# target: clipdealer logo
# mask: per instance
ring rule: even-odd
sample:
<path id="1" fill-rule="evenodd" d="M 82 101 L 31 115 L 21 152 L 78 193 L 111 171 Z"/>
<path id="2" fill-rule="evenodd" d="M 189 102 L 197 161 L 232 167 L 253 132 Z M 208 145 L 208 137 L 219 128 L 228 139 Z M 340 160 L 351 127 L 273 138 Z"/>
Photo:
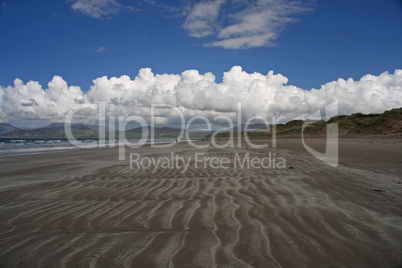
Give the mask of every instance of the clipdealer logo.
<path id="1" fill-rule="evenodd" d="M 252 148 L 257 149 L 267 148 L 269 144 L 254 144 L 249 138 L 247 132 L 251 123 L 255 120 L 260 120 L 266 125 L 272 137 L 272 147 L 276 148 L 276 130 L 275 126 L 283 117 L 281 116 L 277 118 L 274 115 L 271 122 L 261 116 L 256 115 L 248 119 L 244 125 L 244 130 L 238 131 L 236 135 L 234 133 L 234 125 L 233 121 L 230 117 L 222 115 L 213 118 L 214 122 L 217 120 L 226 121 L 230 127 L 230 136 L 226 143 L 218 142 L 216 136 L 220 131 L 212 132 L 212 124 L 209 119 L 204 116 L 193 116 L 186 122 L 183 111 L 179 107 L 168 104 L 152 104 L 150 108 L 150 126 L 142 116 L 131 116 L 127 117 L 121 116 L 108 116 L 108 139 L 106 139 L 106 102 L 101 102 L 98 104 L 83 104 L 73 107 L 68 113 L 65 120 L 65 130 L 66 136 L 70 143 L 80 148 L 80 143 L 74 138 L 71 127 L 72 121 L 75 114 L 81 110 L 86 109 L 96 110 L 98 114 L 99 138 L 98 147 L 102 148 L 107 146 L 111 147 L 118 146 L 119 150 L 119 160 L 126 160 L 126 147 L 133 148 L 138 148 L 144 145 L 149 141 L 152 148 L 165 148 L 173 146 L 176 142 L 160 144 L 155 142 L 155 114 L 157 109 L 170 109 L 178 115 L 181 122 L 180 133 L 176 141 L 186 140 L 193 148 L 202 149 L 212 146 L 215 148 L 238 147 L 240 148 L 244 142 Z M 189 131 L 194 120 L 203 121 L 207 127 L 205 130 L 212 134 L 210 140 L 212 142 L 205 144 L 198 144 L 193 142 L 189 136 Z M 118 119 L 118 129 L 124 130 L 129 122 L 135 122 L 141 125 L 142 131 L 141 138 L 133 141 L 126 140 L 125 131 L 121 131 L 116 144 L 115 137 L 115 127 L 116 119 Z M 242 111 L 241 102 L 237 103 L 237 122 L 241 122 L 242 118 Z M 112 112 L 115 108 L 112 103 L 107 109 Z"/>
<path id="2" fill-rule="evenodd" d="M 172 146 L 178 142 L 185 138 L 188 143 L 193 147 L 197 149 L 203 149 L 212 146 L 216 148 L 236 147 L 240 148 L 244 142 L 253 149 L 263 149 L 268 147 L 268 143 L 264 144 L 254 144 L 249 138 L 247 132 L 253 120 L 261 120 L 267 127 L 269 133 L 270 131 L 272 142 L 272 148 L 276 148 L 276 126 L 285 116 L 272 117 L 271 123 L 264 117 L 256 115 L 247 120 L 242 131 L 234 132 L 234 125 L 232 119 L 227 116 L 222 115 L 214 117 L 213 120 L 225 120 L 230 127 L 229 138 L 224 141 L 217 142 L 216 136 L 220 131 L 212 132 L 212 125 L 209 119 L 203 116 L 193 116 L 186 122 L 183 111 L 179 107 L 168 104 L 152 104 L 150 114 L 150 129 L 146 120 L 140 116 L 131 116 L 127 117 L 121 116 L 108 116 L 108 139 L 106 139 L 106 117 L 107 111 L 105 102 L 99 102 L 99 104 L 91 104 L 87 103 L 78 105 L 72 108 L 68 113 L 65 120 L 65 130 L 66 136 L 70 143 L 77 147 L 81 148 L 80 143 L 74 138 L 71 127 L 72 119 L 77 112 L 84 109 L 89 109 L 97 111 L 99 131 L 98 147 L 102 148 L 107 146 L 112 147 L 118 146 L 119 156 L 119 160 L 126 160 L 126 147 L 133 148 L 139 148 L 148 142 L 152 148 L 166 148 Z M 142 158 L 136 153 L 130 155 L 130 167 L 132 168 L 134 163 L 139 168 L 160 167 L 179 168 L 183 167 L 187 170 L 192 160 L 196 167 L 201 166 L 201 162 L 205 164 L 201 167 L 221 168 L 227 168 L 232 163 L 234 168 L 242 167 L 253 168 L 281 168 L 285 166 L 285 160 L 277 158 L 276 153 L 269 152 L 268 157 L 257 158 L 253 158 L 246 154 L 242 158 L 239 154 L 235 154 L 234 161 L 229 159 L 214 157 L 201 157 L 195 153 L 194 158 L 185 160 L 176 155 L 170 158 L 165 158 L 161 157 L 157 159 L 146 157 Z M 308 146 L 305 141 L 305 137 L 304 132 L 305 128 L 312 124 L 317 120 L 328 120 L 332 117 L 338 115 L 338 101 L 334 101 L 323 108 L 311 114 L 307 120 L 303 123 L 301 137 L 303 146 L 311 155 L 329 165 L 336 167 L 338 164 L 338 123 L 327 124 L 326 139 L 326 153 L 321 153 Z M 155 109 L 170 109 L 177 113 L 181 121 L 180 133 L 175 142 L 161 144 L 155 143 Z M 211 133 L 210 142 L 201 144 L 193 142 L 189 136 L 189 130 L 194 120 L 203 120 L 207 126 L 207 131 Z M 130 141 L 126 139 L 125 131 L 121 131 L 117 141 L 115 138 L 115 128 L 116 118 L 118 121 L 118 130 L 124 130 L 129 122 L 135 122 L 142 126 L 142 132 L 141 139 Z M 241 102 L 238 102 L 237 109 L 237 122 L 241 122 L 242 118 Z M 115 107 L 112 103 L 108 108 L 109 112 L 114 111 Z"/>
<path id="3" fill-rule="evenodd" d="M 331 117 L 339 115 L 339 105 L 338 101 L 334 101 L 324 107 L 323 111 L 319 110 L 309 116 L 308 120 L 305 121 L 302 127 L 302 141 L 303 145 L 308 152 L 316 158 L 331 166 L 336 167 L 339 162 L 339 146 L 338 142 L 339 138 L 338 133 L 338 123 L 333 123 L 327 124 L 326 137 L 326 153 L 321 153 L 308 146 L 305 142 L 304 135 L 304 130 L 308 125 L 312 124 L 319 118 L 326 121 L 330 119 Z"/>
<path id="4" fill-rule="evenodd" d="M 183 157 L 173 152 L 169 156 L 151 157 L 142 157 L 137 153 L 130 153 L 130 169 L 142 169 L 151 171 L 153 173 L 160 169 L 174 169 L 181 170 L 181 173 L 188 171 L 190 167 L 196 169 L 243 169 L 286 169 L 286 160 L 282 157 L 278 157 L 275 152 L 268 152 L 266 156 L 262 157 L 251 157 L 249 153 L 241 154 L 235 152 L 234 157 L 227 157 L 207 156 L 203 153 L 194 153 L 194 156 Z"/>

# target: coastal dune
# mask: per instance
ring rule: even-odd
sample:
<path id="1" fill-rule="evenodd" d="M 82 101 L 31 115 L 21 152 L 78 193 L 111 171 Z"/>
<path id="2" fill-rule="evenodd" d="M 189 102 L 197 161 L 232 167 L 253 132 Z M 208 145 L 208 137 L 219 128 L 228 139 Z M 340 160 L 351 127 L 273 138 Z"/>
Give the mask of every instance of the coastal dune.
<path id="1" fill-rule="evenodd" d="M 279 142 L 277 148 L 254 149 L 244 143 L 242 147 L 196 149 L 182 142 L 170 148 L 154 149 L 146 146 L 138 149 L 128 149 L 126 160 L 118 161 L 118 149 L 95 149 L 38 155 L 0 158 L 0 267 L 336 267 L 340 266 L 359 267 L 397 267 L 402 265 L 402 173 L 400 166 L 402 144 L 400 139 L 387 140 L 370 148 L 363 144 L 371 141 L 341 143 L 340 165 L 336 167 L 329 166 L 303 151 L 298 141 L 287 139 Z M 184 159 L 168 167 L 151 165 L 147 168 L 130 164 L 129 153 L 135 153 L 144 158 Z M 240 164 L 246 159 L 266 159 L 265 166 Z M 208 162 L 213 158 L 227 161 L 223 168 L 216 168 Z M 372 151 L 358 153 L 359 146 Z M 273 166 L 273 157 L 277 162 Z"/>

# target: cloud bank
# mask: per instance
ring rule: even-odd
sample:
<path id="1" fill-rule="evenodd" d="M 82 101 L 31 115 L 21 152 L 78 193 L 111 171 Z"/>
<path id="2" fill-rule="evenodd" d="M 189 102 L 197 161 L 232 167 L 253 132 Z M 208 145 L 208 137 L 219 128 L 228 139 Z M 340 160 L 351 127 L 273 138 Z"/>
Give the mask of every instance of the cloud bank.
<path id="1" fill-rule="evenodd" d="M 368 74 L 356 81 L 350 78 L 346 80 L 340 79 L 324 84 L 318 89 L 306 90 L 293 85 L 288 85 L 288 80 L 285 76 L 269 71 L 266 75 L 259 73 L 245 73 L 240 66 L 235 66 L 224 74 L 222 83 L 215 83 L 215 76 L 211 73 L 200 74 L 197 70 L 187 70 L 180 74 L 155 74 L 148 68 L 142 68 L 133 80 L 127 75 L 109 78 L 105 76 L 93 80 L 93 84 L 87 92 L 83 92 L 80 87 L 70 86 L 59 76 L 54 76 L 45 89 L 37 81 L 30 81 L 26 83 L 17 78 L 12 86 L 0 87 L 0 121 L 5 122 L 9 121 L 44 120 L 50 122 L 63 121 L 68 111 L 76 105 L 85 103 L 96 104 L 100 102 L 105 102 L 115 108 L 108 112 L 108 116 L 127 116 L 137 115 L 141 116 L 150 122 L 150 108 L 152 104 L 167 104 L 181 108 L 187 118 L 194 116 L 204 116 L 213 122 L 216 116 L 226 116 L 237 122 L 237 104 L 241 102 L 243 123 L 249 118 L 256 115 L 265 117 L 270 121 L 273 116 L 285 116 L 287 121 L 297 118 L 305 119 L 317 110 L 338 99 L 340 114 L 351 114 L 356 112 L 369 113 L 378 113 L 388 109 L 402 107 L 402 70 L 395 70 L 394 74 L 385 72 L 378 76 Z M 171 109 L 157 109 L 156 123 L 162 125 L 172 125 L 179 121 L 178 113 Z M 82 119 L 86 122 L 93 122 L 97 120 L 96 113 L 89 113 Z"/>

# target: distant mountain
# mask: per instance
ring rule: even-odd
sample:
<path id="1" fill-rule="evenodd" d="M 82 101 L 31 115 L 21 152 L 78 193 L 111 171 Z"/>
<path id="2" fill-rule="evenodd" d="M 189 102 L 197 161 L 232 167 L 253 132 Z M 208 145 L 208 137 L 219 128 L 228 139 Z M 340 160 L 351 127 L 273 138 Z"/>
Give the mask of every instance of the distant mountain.
<path id="1" fill-rule="evenodd" d="M 0 134 L 0 138 L 7 139 L 66 139 L 66 137 L 64 129 L 56 129 L 43 127 L 45 128 L 41 128 L 28 130 L 19 129 L 5 133 Z M 90 128 L 81 128 L 77 129 L 73 129 L 72 132 L 75 138 L 95 138 L 98 136 L 97 131 Z"/>
<path id="2" fill-rule="evenodd" d="M 365 135 L 372 134 L 402 134 L 402 108 L 398 108 L 379 114 L 368 114 L 356 113 L 349 116 L 344 115 L 336 116 L 327 121 L 316 121 L 305 128 L 305 134 L 312 135 L 325 135 L 326 131 L 326 124 L 338 122 L 340 135 L 359 134 Z M 0 123 L 0 139 L 66 139 L 64 128 L 64 123 L 52 123 L 45 127 L 33 129 L 27 129 L 19 128 L 7 123 Z M 77 139 L 95 139 L 99 137 L 99 133 L 98 126 L 81 124 L 72 124 L 71 127 L 73 135 Z M 276 125 L 276 131 L 277 135 L 300 135 L 304 121 L 302 120 L 294 120 L 286 123 Z M 181 129 L 166 127 L 157 127 L 153 129 L 156 138 L 177 138 L 181 131 Z M 270 136 L 271 134 L 265 124 L 256 123 L 248 125 L 248 136 Z M 142 134 L 142 128 L 136 128 L 125 131 L 125 137 L 129 139 L 141 138 Z M 190 138 L 197 139 L 208 137 L 209 132 L 198 130 L 190 130 L 189 134 Z M 245 125 L 240 125 L 233 128 L 233 132 L 244 131 Z M 216 135 L 218 137 L 229 137 L 229 129 Z M 122 133 L 115 130 L 115 137 L 118 138 Z M 108 136 L 110 129 L 106 127 L 106 139 Z M 148 126 L 149 139 L 152 128 Z"/>
<path id="3" fill-rule="evenodd" d="M 6 123 L 0 123 L 0 134 L 6 133 L 9 132 L 16 130 L 20 129 L 10 124 Z"/>
<path id="4" fill-rule="evenodd" d="M 65 123 L 63 122 L 59 122 L 61 123 L 52 123 L 48 125 L 45 127 L 43 128 L 54 129 L 63 129 L 64 131 Z M 92 128 L 92 126 L 90 125 L 86 125 L 82 123 L 72 123 L 74 124 L 70 124 L 72 130 L 73 129 L 85 128 L 87 127 Z"/>
<path id="5" fill-rule="evenodd" d="M 326 124 L 338 122 L 340 135 L 359 134 L 365 135 L 372 134 L 402 134 L 402 108 L 398 108 L 379 114 L 368 114 L 356 113 L 349 116 L 344 115 L 336 116 L 327 121 L 316 121 L 305 128 L 305 134 L 312 135 L 325 135 L 326 131 Z M 0 139 L 66 139 L 64 128 L 64 123 L 52 123 L 45 127 L 33 129 L 27 129 L 19 128 L 7 123 L 0 123 Z M 99 137 L 99 133 L 98 126 L 91 125 L 79 124 L 71 124 L 72 133 L 76 139 L 84 139 L 88 138 L 95 139 Z M 300 135 L 304 121 L 302 120 L 294 120 L 286 123 L 276 125 L 276 131 L 277 135 Z M 166 127 L 157 127 L 153 129 L 156 138 L 177 138 L 181 131 L 181 129 Z M 270 136 L 271 134 L 265 124 L 256 123 L 248 125 L 248 136 Z M 129 139 L 142 138 L 142 128 L 135 128 L 125 131 L 125 137 Z M 209 132 L 198 130 L 190 130 L 189 134 L 190 138 L 197 139 L 208 137 Z M 240 125 L 233 128 L 233 132 L 244 131 L 245 125 Z M 225 130 L 217 135 L 217 137 L 229 137 L 229 130 Z M 115 131 L 115 137 L 118 138 L 123 133 Z M 110 130 L 106 126 L 106 139 Z M 149 139 L 152 128 L 148 126 Z"/>
<path id="6" fill-rule="evenodd" d="M 155 129 L 154 127 L 154 138 L 176 138 L 180 135 L 181 129 L 166 127 L 159 127 L 161 128 L 156 127 Z M 126 131 L 126 138 L 140 138 L 142 137 L 142 133 L 143 131 L 141 127 L 140 128 L 136 128 L 129 130 Z M 199 138 L 203 138 L 207 136 L 208 134 L 207 132 L 198 130 L 190 130 L 189 133 L 189 137 L 194 139 Z M 150 137 L 152 129 L 149 125 L 148 128 L 148 137 Z M 183 134 L 184 136 L 184 131 Z"/>
<path id="7" fill-rule="evenodd" d="M 24 130 L 29 130 L 38 129 L 38 127 L 19 127 L 19 129 Z M 41 128 L 40 126 L 39 128 Z"/>
<path id="8" fill-rule="evenodd" d="M 1 127 L 0 138 L 5 139 L 66 139 L 63 121 L 58 123 L 52 123 L 44 127 L 34 128 L 17 128 L 9 124 L 4 123 L 0 124 Z M 82 123 L 75 123 L 71 125 L 71 129 L 73 134 L 76 139 L 94 138 L 98 138 L 99 135 L 98 130 L 98 126 L 90 125 L 86 125 Z M 108 131 L 108 128 L 105 129 Z"/>
<path id="9" fill-rule="evenodd" d="M 9 124 L 4 123 L 0 124 L 2 132 L 0 134 L 0 138 L 5 139 L 66 139 L 66 136 L 64 128 L 64 123 L 53 123 L 41 128 L 27 129 L 17 128 Z M 92 125 L 87 125 L 80 123 L 76 124 L 71 124 L 71 128 L 74 138 L 79 139 L 97 139 L 99 136 L 99 130 L 98 126 Z M 154 128 L 154 138 L 177 138 L 180 133 L 180 129 L 165 127 L 158 128 Z M 142 138 L 142 128 L 136 128 L 125 131 L 125 137 L 128 139 Z M 209 134 L 203 131 L 190 131 L 189 133 L 190 138 L 203 138 Z M 115 131 L 115 137 L 118 138 L 124 133 L 105 127 L 105 137 L 107 138 L 110 131 Z M 150 137 L 152 128 L 148 126 L 148 138 Z"/>
<path id="10" fill-rule="evenodd" d="M 231 132 L 229 131 L 235 132 L 244 131 L 246 124 L 240 124 L 242 125 L 238 125 L 232 128 L 228 128 L 215 130 L 210 132 L 209 134 L 218 133 L 222 133 Z M 255 124 L 250 124 L 247 126 L 247 130 L 250 131 L 254 130 L 263 129 L 267 127 L 268 126 L 267 124 L 259 123 L 253 123 Z"/>

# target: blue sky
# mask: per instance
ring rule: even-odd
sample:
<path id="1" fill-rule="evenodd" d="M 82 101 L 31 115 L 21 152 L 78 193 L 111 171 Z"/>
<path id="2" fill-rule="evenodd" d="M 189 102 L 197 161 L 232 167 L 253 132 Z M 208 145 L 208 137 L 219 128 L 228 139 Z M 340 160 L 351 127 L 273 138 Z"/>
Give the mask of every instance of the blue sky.
<path id="1" fill-rule="evenodd" d="M 155 73 L 173 73 L 178 74 L 189 69 L 197 69 L 200 73 L 211 72 L 216 76 L 217 83 L 221 81 L 223 73 L 229 71 L 232 66 L 239 65 L 247 72 L 259 72 L 265 75 L 270 69 L 289 77 L 289 83 L 305 89 L 318 88 L 324 83 L 341 78 L 350 78 L 359 79 L 367 73 L 377 75 L 387 70 L 391 72 L 402 67 L 402 3 L 397 0 L 370 0 L 304 1 L 300 6 L 306 9 L 287 16 L 296 21 L 281 24 L 275 31 L 278 36 L 267 44 L 251 48 L 237 49 L 205 46 L 213 41 L 220 40 L 216 33 L 202 37 L 193 37 L 185 25 L 190 9 L 199 2 L 179 1 L 129 1 L 117 0 L 121 7 L 114 9 L 112 4 L 104 10 L 110 9 L 115 13 L 100 15 L 100 19 L 78 10 L 73 10 L 72 5 L 78 1 L 12 0 L 1 1 L 0 26 L 2 38 L 0 53 L 1 62 L 0 85 L 4 86 L 11 85 L 16 77 L 25 81 L 34 80 L 46 85 L 54 75 L 59 75 L 71 85 L 76 85 L 87 91 L 95 78 L 102 76 L 119 76 L 125 74 L 134 77 L 141 68 L 148 67 Z M 216 20 L 217 27 L 224 27 L 229 15 L 247 6 L 225 3 L 220 5 L 220 11 Z"/>
<path id="2" fill-rule="evenodd" d="M 237 120 L 236 112 L 238 101 L 243 104 L 242 121 L 257 115 L 266 118 L 282 115 L 286 121 L 297 118 L 303 119 L 333 101 L 339 100 L 339 114 L 350 114 L 355 112 L 374 113 L 402 106 L 402 1 L 394 0 L 203 0 L 182 1 L 140 0 L 135 1 L 121 0 L 0 0 L 0 29 L 2 38 L 0 44 L 0 121 L 19 125 L 38 126 L 53 122 L 62 122 L 73 107 L 82 103 L 95 104 L 102 102 L 115 105 L 116 109 L 107 113 L 117 116 L 141 115 L 148 120 L 152 104 L 166 104 L 183 108 L 186 118 L 203 115 L 210 120 L 222 115 Z M 160 113 L 157 124 L 172 125 L 179 123 L 177 114 Z M 96 121 L 95 115 L 81 117 L 83 122 Z"/>

